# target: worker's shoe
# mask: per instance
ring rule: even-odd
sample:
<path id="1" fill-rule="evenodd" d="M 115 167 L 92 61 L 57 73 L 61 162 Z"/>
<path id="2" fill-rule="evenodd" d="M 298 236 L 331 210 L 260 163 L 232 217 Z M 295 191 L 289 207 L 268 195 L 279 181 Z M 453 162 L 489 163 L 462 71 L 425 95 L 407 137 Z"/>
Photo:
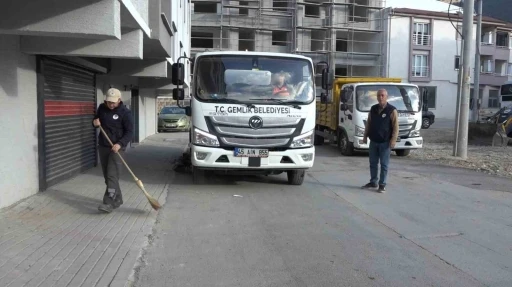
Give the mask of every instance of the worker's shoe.
<path id="1" fill-rule="evenodd" d="M 376 188 L 379 186 L 375 183 L 370 183 L 372 182 L 368 183 L 360 188 L 364 189 Z"/>
<path id="2" fill-rule="evenodd" d="M 113 206 L 114 209 L 119 208 L 123 203 L 123 201 L 122 196 L 117 196 L 114 201 Z"/>
<path id="3" fill-rule="evenodd" d="M 104 211 L 102 212 L 110 213 L 114 210 L 113 209 L 112 205 L 108 204 L 103 204 L 98 207 L 99 212 L 100 211 Z"/>
<path id="4" fill-rule="evenodd" d="M 385 185 L 379 185 L 379 187 L 377 191 L 380 193 L 385 193 L 386 190 Z"/>

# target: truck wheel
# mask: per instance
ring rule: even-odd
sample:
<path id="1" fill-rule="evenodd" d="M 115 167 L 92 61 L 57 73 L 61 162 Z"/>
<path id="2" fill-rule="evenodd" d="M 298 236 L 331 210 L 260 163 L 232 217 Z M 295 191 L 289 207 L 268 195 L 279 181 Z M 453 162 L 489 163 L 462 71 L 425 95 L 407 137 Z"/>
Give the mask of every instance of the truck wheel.
<path id="1" fill-rule="evenodd" d="M 404 157 L 402 156 L 407 156 L 409 155 L 411 150 L 397 150 L 395 151 L 397 156 Z"/>
<path id="2" fill-rule="evenodd" d="M 350 142 L 345 132 L 341 131 L 338 133 L 338 137 L 337 141 L 338 147 L 342 155 L 347 156 L 352 156 L 354 152 L 354 150 L 353 143 Z"/>
<path id="3" fill-rule="evenodd" d="M 431 124 L 430 123 L 430 119 L 428 118 L 423 118 L 422 121 L 422 127 L 423 129 L 427 129 L 429 128 Z"/>
<path id="4" fill-rule="evenodd" d="M 291 171 L 288 171 L 287 174 L 288 180 L 288 184 L 293 185 L 302 185 L 305 175 L 305 171 L 303 170 L 295 170 Z"/>
<path id="5" fill-rule="evenodd" d="M 193 179 L 193 183 L 196 184 L 201 184 L 205 183 L 206 180 L 205 171 L 197 168 L 193 167 L 192 175 Z"/>

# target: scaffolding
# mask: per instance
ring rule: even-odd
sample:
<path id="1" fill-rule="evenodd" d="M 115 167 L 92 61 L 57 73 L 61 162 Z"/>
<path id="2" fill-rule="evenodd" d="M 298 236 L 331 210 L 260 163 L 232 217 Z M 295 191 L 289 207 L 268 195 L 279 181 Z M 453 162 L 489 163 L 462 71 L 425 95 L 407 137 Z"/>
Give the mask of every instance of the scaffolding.
<path id="1" fill-rule="evenodd" d="M 384 52 L 386 43 L 384 35 L 384 14 L 385 0 L 248 0 L 242 1 L 220 0 L 215 1 L 193 0 L 194 8 L 192 23 L 192 48 L 194 52 L 217 50 L 231 50 L 296 53 L 311 57 L 315 63 L 327 61 L 338 77 L 358 77 L 367 76 L 374 77 L 383 76 Z M 207 36 L 200 33 L 205 31 L 209 31 Z M 209 11 L 206 5 L 210 5 Z"/>

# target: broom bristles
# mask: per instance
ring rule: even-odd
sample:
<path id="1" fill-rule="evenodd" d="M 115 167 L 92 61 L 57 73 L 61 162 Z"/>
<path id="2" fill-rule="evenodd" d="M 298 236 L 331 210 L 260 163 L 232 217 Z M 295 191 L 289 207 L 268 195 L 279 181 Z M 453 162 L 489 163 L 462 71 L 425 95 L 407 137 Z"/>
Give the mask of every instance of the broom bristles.
<path id="1" fill-rule="evenodd" d="M 145 189 L 141 181 L 139 180 L 137 180 L 137 184 L 139 187 L 144 193 L 144 194 L 148 200 L 150 204 L 154 210 L 157 210 L 161 208 L 161 206 L 158 201 L 149 194 Z"/>

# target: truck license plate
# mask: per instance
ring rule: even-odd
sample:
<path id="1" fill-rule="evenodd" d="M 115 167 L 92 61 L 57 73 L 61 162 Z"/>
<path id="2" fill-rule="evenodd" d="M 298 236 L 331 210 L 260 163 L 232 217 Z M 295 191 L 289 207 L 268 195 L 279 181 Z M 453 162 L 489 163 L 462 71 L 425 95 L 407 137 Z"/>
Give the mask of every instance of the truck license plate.
<path id="1" fill-rule="evenodd" d="M 267 158 L 269 154 L 269 153 L 268 149 L 259 149 L 241 148 L 235 148 L 234 151 L 234 156 L 237 157 L 254 157 Z"/>

